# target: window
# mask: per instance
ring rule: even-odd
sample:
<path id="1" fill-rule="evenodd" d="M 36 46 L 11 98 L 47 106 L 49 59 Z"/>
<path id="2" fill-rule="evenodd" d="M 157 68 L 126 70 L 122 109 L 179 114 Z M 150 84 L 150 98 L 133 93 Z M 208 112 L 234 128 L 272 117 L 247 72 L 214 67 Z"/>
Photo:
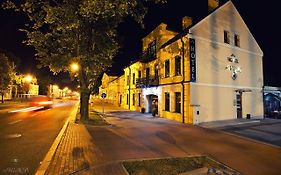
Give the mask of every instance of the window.
<path id="1" fill-rule="evenodd" d="M 166 60 L 165 63 L 165 78 L 169 77 L 170 75 L 170 64 L 169 60 Z"/>
<path id="2" fill-rule="evenodd" d="M 128 105 L 129 103 L 129 95 L 127 94 L 126 104 Z"/>
<path id="3" fill-rule="evenodd" d="M 138 106 L 141 106 L 141 93 L 138 93 Z"/>
<path id="4" fill-rule="evenodd" d="M 135 95 L 134 93 L 132 97 L 133 99 L 132 98 L 133 103 L 133 106 L 135 106 Z"/>
<path id="5" fill-rule="evenodd" d="M 133 84 L 135 84 L 135 73 L 133 73 Z"/>
<path id="6" fill-rule="evenodd" d="M 149 44 L 148 47 L 148 51 L 147 49 L 149 57 L 153 57 L 153 59 L 156 55 L 156 40 L 155 40 Z"/>
<path id="7" fill-rule="evenodd" d="M 224 31 L 224 43 L 230 44 L 230 33 L 228 31 Z"/>
<path id="8" fill-rule="evenodd" d="M 154 68 L 155 76 L 155 78 L 158 77 L 158 64 L 156 64 Z"/>
<path id="9" fill-rule="evenodd" d="M 122 95 L 120 95 L 119 104 L 122 104 Z"/>
<path id="10" fill-rule="evenodd" d="M 176 76 L 181 75 L 181 57 L 177 56 L 175 58 L 175 74 Z"/>
<path id="11" fill-rule="evenodd" d="M 239 35 L 235 34 L 234 37 L 234 42 L 235 46 L 240 47 L 240 39 Z"/>
<path id="12" fill-rule="evenodd" d="M 181 92 L 175 92 L 175 112 L 180 113 L 181 113 Z"/>
<path id="13" fill-rule="evenodd" d="M 138 71 L 138 77 L 140 80 L 141 76 L 141 71 Z"/>
<path id="14" fill-rule="evenodd" d="M 148 68 L 146 68 L 146 79 L 149 79 L 150 71 L 150 69 Z"/>
<path id="15" fill-rule="evenodd" d="M 165 92 L 165 111 L 170 111 L 170 94 L 167 92 Z"/>
<path id="16" fill-rule="evenodd" d="M 128 74 L 127 79 L 127 85 L 131 84 L 130 83 L 130 76 Z"/>

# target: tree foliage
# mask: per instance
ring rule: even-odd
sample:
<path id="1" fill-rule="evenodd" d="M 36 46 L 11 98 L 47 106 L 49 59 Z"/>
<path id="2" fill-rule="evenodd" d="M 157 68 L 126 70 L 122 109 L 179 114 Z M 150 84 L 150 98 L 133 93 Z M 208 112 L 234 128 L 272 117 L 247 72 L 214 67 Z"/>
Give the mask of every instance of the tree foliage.
<path id="1" fill-rule="evenodd" d="M 2 103 L 4 102 L 4 98 L 3 97 L 5 93 L 9 88 L 12 83 L 13 78 L 14 80 L 15 72 L 15 67 L 13 63 L 14 62 L 9 61 L 8 57 L 5 54 L 1 53 L 0 54 L 0 93 L 2 97 Z"/>
<path id="2" fill-rule="evenodd" d="M 82 106 L 84 101 L 89 100 L 89 95 L 97 87 L 96 83 L 100 74 L 108 69 L 112 63 L 112 59 L 117 53 L 120 46 L 117 31 L 118 25 L 123 22 L 124 18 L 130 16 L 141 24 L 147 11 L 146 3 L 154 2 L 158 3 L 164 0 L 22 0 L 21 3 L 16 0 L 8 0 L 2 5 L 6 8 L 15 9 L 13 10 L 24 12 L 27 16 L 30 22 L 25 29 L 21 29 L 26 33 L 28 38 L 25 43 L 35 48 L 36 52 L 36 57 L 43 65 L 48 67 L 55 73 L 62 71 L 69 71 L 69 65 L 73 62 L 78 62 L 80 66 L 78 76 L 81 90 Z M 88 111 L 82 114 L 85 118 Z M 85 105 L 89 104 L 85 101 Z"/>

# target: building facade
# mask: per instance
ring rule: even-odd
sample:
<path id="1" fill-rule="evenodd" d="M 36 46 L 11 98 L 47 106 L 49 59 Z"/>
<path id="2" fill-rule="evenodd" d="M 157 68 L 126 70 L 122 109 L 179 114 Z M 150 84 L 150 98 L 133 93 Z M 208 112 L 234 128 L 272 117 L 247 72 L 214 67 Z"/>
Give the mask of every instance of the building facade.
<path id="1" fill-rule="evenodd" d="M 119 77 L 115 77 L 108 81 L 104 78 L 101 92 L 106 92 L 109 94 L 107 98 L 114 103 L 131 110 L 150 112 L 161 117 L 178 121 L 184 123 L 197 124 L 203 122 L 240 118 L 245 118 L 250 115 L 253 118 L 259 118 L 263 117 L 263 74 L 262 65 L 263 53 L 232 2 L 230 1 L 219 7 L 213 0 L 209 0 L 209 10 L 213 10 L 205 18 L 194 24 L 192 22 L 192 18 L 186 17 L 182 18 L 183 31 L 179 33 L 168 29 L 167 25 L 162 23 L 149 34 L 142 39 L 143 47 L 143 53 L 138 60 L 127 66 L 124 70 L 124 75 Z"/>

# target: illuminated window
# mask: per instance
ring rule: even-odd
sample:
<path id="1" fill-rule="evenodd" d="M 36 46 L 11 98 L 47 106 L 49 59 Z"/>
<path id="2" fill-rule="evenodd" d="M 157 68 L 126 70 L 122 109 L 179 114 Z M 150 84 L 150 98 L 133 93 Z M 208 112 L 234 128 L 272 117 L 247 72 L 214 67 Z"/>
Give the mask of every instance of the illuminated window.
<path id="1" fill-rule="evenodd" d="M 177 56 L 175 58 L 175 74 L 176 76 L 181 75 L 181 57 Z"/>
<path id="2" fill-rule="evenodd" d="M 180 113 L 181 113 L 181 92 L 175 92 L 175 112 Z"/>
<path id="3" fill-rule="evenodd" d="M 165 63 L 165 78 L 169 77 L 170 75 L 170 64 L 169 60 L 166 60 Z"/>
<path id="4" fill-rule="evenodd" d="M 154 68 L 155 77 L 158 77 L 158 64 L 156 64 Z"/>
<path id="5" fill-rule="evenodd" d="M 133 84 L 135 84 L 135 73 L 133 73 Z"/>
<path id="6" fill-rule="evenodd" d="M 138 106 L 141 106 L 141 93 L 138 93 Z"/>
<path id="7" fill-rule="evenodd" d="M 239 35 L 235 34 L 234 37 L 234 42 L 235 46 L 240 47 L 240 39 Z"/>
<path id="8" fill-rule="evenodd" d="M 133 99 L 132 98 L 133 103 L 133 106 L 135 106 L 135 95 L 134 93 L 132 97 Z"/>
<path id="9" fill-rule="evenodd" d="M 170 111 L 170 94 L 167 92 L 165 92 L 165 111 Z"/>
<path id="10" fill-rule="evenodd" d="M 224 31 L 224 43 L 230 44 L 230 32 L 226 31 Z"/>

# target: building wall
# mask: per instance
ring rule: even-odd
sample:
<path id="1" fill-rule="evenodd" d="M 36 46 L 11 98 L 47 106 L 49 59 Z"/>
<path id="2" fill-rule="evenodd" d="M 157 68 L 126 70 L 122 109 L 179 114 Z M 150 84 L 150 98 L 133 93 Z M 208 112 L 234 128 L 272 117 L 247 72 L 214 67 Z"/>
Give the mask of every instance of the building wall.
<path id="1" fill-rule="evenodd" d="M 260 118 L 263 114 L 263 100 L 262 95 L 263 79 L 262 60 L 263 54 L 247 27 L 231 2 L 230 1 L 222 7 L 190 29 L 191 37 L 195 39 L 196 43 L 196 82 L 191 83 L 191 105 L 195 105 L 200 111 L 200 117 L 199 122 L 218 120 L 232 119 L 237 118 L 236 106 L 234 106 L 234 102 L 236 99 L 236 90 L 252 92 L 242 92 L 242 105 L 243 110 L 242 114 L 244 118 L 248 113 L 255 117 Z M 233 65 L 241 68 L 242 72 L 237 73 L 237 79 L 233 80 L 231 77 L 231 72 L 225 68 L 229 65 Z M 230 44 L 224 43 L 224 30 L 230 31 Z M 240 47 L 234 46 L 233 34 L 238 34 L 240 38 Z M 238 59 L 238 63 L 231 63 L 228 59 L 232 54 Z"/>
<path id="2" fill-rule="evenodd" d="M 143 53 L 147 50 L 151 42 L 156 41 L 156 58 L 145 63 L 140 61 L 133 63 L 124 69 L 124 75 L 120 78 L 109 81 L 107 76 L 103 80 L 103 86 L 105 91 L 109 94 L 108 99 L 117 104 L 127 109 L 139 111 L 143 108 L 148 112 L 151 104 L 148 97 L 152 95 L 158 96 L 158 112 L 160 117 L 166 118 L 186 123 L 197 124 L 202 122 L 231 119 L 237 118 L 237 93 L 242 92 L 242 115 L 244 118 L 248 114 L 256 118 L 260 118 L 263 114 L 263 97 L 262 93 L 263 81 L 263 76 L 262 63 L 263 53 L 231 1 L 229 1 L 215 11 L 204 19 L 189 29 L 189 33 L 161 49 L 162 45 L 177 35 L 177 33 L 167 30 L 167 25 L 162 23 L 143 39 Z M 140 87 L 136 86 L 140 70 L 142 78 L 146 76 L 146 68 L 150 68 L 150 77 L 154 77 L 155 73 L 154 68 L 158 64 L 159 86 L 150 86 Z M 191 82 L 190 57 L 190 46 L 189 39 L 195 39 L 196 59 L 196 81 Z M 175 112 L 175 92 L 181 92 L 181 108 L 180 112 Z M 181 57 L 181 74 L 176 76 L 175 69 L 175 57 Z M 167 91 L 170 95 L 170 109 L 165 111 L 165 94 Z M 170 65 L 169 69 L 170 73 L 168 77 L 165 77 L 165 61 L 169 60 Z M 224 31 L 229 32 L 230 44 L 224 43 Z M 238 71 L 236 80 L 232 79 L 232 72 L 234 68 Z M 235 46 L 234 35 L 239 36 L 239 46 Z M 139 104 L 138 93 L 141 93 L 140 106 Z M 120 95 L 123 97 L 120 104 Z M 132 78 L 135 73 L 135 79 Z M 233 57 L 233 60 L 228 58 Z"/>

